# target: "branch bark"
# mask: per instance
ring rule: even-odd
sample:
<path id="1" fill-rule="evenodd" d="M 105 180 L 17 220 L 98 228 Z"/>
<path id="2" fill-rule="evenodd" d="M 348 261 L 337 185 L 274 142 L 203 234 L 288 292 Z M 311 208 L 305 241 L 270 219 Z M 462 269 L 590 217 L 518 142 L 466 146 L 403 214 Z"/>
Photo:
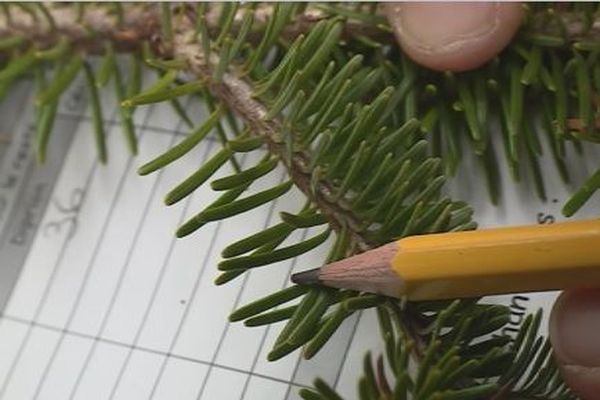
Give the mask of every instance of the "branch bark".
<path id="1" fill-rule="evenodd" d="M 280 138 L 282 123 L 280 119 L 265 120 L 268 107 L 252 96 L 252 85 L 232 70 L 226 72 L 221 80 L 215 80 L 213 76 L 214 55 L 208 60 L 203 58 L 202 48 L 194 36 L 195 26 L 191 6 L 180 6 L 174 16 L 175 35 L 172 43 L 164 43 L 161 34 L 161 6 L 155 4 L 125 4 L 122 21 L 110 6 L 87 5 L 81 14 L 75 6 L 67 4 L 52 4 L 47 7 L 55 24 L 50 23 L 38 9 L 31 13 L 17 6 L 3 6 L 4 13 L 0 13 L 0 39 L 17 35 L 22 36 L 41 49 L 52 47 L 62 37 L 68 37 L 73 47 L 87 54 L 103 54 L 106 42 L 112 42 L 117 51 L 129 52 L 139 50 L 144 42 L 148 42 L 158 58 L 174 58 L 184 60 L 188 67 L 187 71 L 206 82 L 210 93 L 224 103 L 249 126 L 254 134 L 265 138 L 270 151 L 280 156 L 298 188 L 324 212 L 335 229 L 348 227 L 359 250 L 366 250 L 374 246 L 361 232 L 359 220 L 343 202 L 333 201 L 334 187 L 330 182 L 323 181 L 314 193 L 311 188 L 311 174 L 308 167 L 310 158 L 305 152 L 296 152 L 291 159 L 287 160 L 285 147 Z M 600 40 L 600 20 L 593 21 L 589 27 L 581 17 L 576 14 L 567 12 L 558 14 L 559 22 L 567 28 L 563 32 L 568 42 L 590 39 Z M 313 24 L 327 17 L 327 13 L 309 7 L 295 18 L 284 31 L 283 37 L 292 38 L 310 29 Z M 386 43 L 394 43 L 393 34 L 353 20 L 346 22 L 344 34 L 348 36 L 364 35 Z M 527 32 L 556 35 L 556 28 L 544 22 L 542 16 L 534 15 Z M 218 12 L 212 10 L 208 15 L 207 21 L 210 31 L 218 29 Z M 270 13 L 270 6 L 265 6 L 256 13 L 258 23 L 265 23 Z M 234 21 L 234 32 L 238 29 L 241 18 L 239 14 Z"/>
<path id="2" fill-rule="evenodd" d="M 202 46 L 194 36 L 195 21 L 188 11 L 175 14 L 173 43 L 162 43 L 160 24 L 160 9 L 154 5 L 134 5 L 128 8 L 120 24 L 117 17 L 108 7 L 88 7 L 79 20 L 74 7 L 52 7 L 50 11 L 55 21 L 55 30 L 47 23 L 40 23 L 42 16 L 37 21 L 19 8 L 12 13 L 10 21 L 0 18 L 0 38 L 15 34 L 24 36 L 41 48 L 51 47 L 63 36 L 70 38 L 72 45 L 89 54 L 100 54 L 105 50 L 104 42 L 111 41 L 117 50 L 126 52 L 138 50 L 144 40 L 150 42 L 157 58 L 173 58 L 184 61 L 187 67 L 184 71 L 205 82 L 208 90 L 251 128 L 252 134 L 265 138 L 270 152 L 280 156 L 291 178 L 299 189 L 326 215 L 333 228 L 339 231 L 344 226 L 350 230 L 353 243 L 357 251 L 365 251 L 377 245 L 369 241 L 359 230 L 360 221 L 344 201 L 334 200 L 334 186 L 328 181 L 320 182 L 316 191 L 311 188 L 310 156 L 305 152 L 297 151 L 288 161 L 286 145 L 281 141 L 282 121 L 278 118 L 264 119 L 269 109 L 252 95 L 252 85 L 229 69 L 218 82 L 213 76 L 213 66 L 218 64 L 217 54 L 211 54 L 208 60 L 204 59 Z M 286 35 L 298 34 L 298 30 L 307 30 L 325 16 L 307 11 L 287 30 Z M 415 354 L 420 356 L 425 346 L 410 328 L 407 333 L 416 340 Z M 211 24 L 217 24 L 214 12 L 207 20 Z M 403 316 L 406 326 L 411 325 L 408 316 Z"/>
<path id="3" fill-rule="evenodd" d="M 188 66 L 185 72 L 190 73 L 206 83 L 208 90 L 249 126 L 254 135 L 265 138 L 270 152 L 280 156 L 296 186 L 326 215 L 334 228 L 338 230 L 345 226 L 351 231 L 352 238 L 359 251 L 364 251 L 375 246 L 360 231 L 360 221 L 343 201 L 333 201 L 333 184 L 326 182 L 320 183 L 317 191 L 311 189 L 310 157 L 304 152 L 295 152 L 291 160 L 287 161 L 287 151 L 280 138 L 282 127 L 281 119 L 275 118 L 266 121 L 267 107 L 252 96 L 252 87 L 250 83 L 239 77 L 232 71 L 227 72 L 220 81 L 215 80 L 212 67 L 218 63 L 218 57 L 213 53 L 208 60 L 204 59 L 202 45 L 194 38 L 195 22 L 186 11 L 174 14 L 174 35 L 172 43 L 162 42 L 160 26 L 160 9 L 156 4 L 128 6 L 121 24 L 113 11 L 107 7 L 90 6 L 86 8 L 79 21 L 75 7 L 53 6 L 49 9 L 57 27 L 53 29 L 40 15 L 37 21 L 21 9 L 11 9 L 10 20 L 0 18 L 0 37 L 18 34 L 26 37 L 41 48 L 51 47 L 62 35 L 70 38 L 72 45 L 88 53 L 96 54 L 104 51 L 104 41 L 111 41 L 119 51 L 133 51 L 140 48 L 143 41 L 150 41 L 157 58 L 173 58 L 184 61 Z M 295 20 L 287 34 L 291 34 L 298 29 L 309 29 L 309 25 L 323 18 L 323 14 L 308 10 Z M 212 27 L 216 26 L 218 14 L 212 9 L 207 20 Z M 267 15 L 267 10 L 260 10 L 258 16 Z"/>

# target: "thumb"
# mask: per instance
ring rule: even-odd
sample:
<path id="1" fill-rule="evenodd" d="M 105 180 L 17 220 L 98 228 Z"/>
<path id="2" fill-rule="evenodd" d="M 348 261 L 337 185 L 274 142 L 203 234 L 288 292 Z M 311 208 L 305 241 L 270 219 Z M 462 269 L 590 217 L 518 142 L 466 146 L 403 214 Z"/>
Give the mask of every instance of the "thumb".
<path id="1" fill-rule="evenodd" d="M 447 3 L 386 3 L 385 10 L 387 17 L 403 50 L 416 62 L 430 68 L 438 70 L 464 71 L 478 67 L 491 59 L 501 51 L 509 42 L 519 27 L 524 12 L 520 3 Z"/>
<path id="2" fill-rule="evenodd" d="M 550 319 L 550 338 L 564 380 L 572 389 L 577 394 L 583 399 L 588 400 L 597 399 L 600 391 L 600 289 L 563 292 L 555 304 Z"/>

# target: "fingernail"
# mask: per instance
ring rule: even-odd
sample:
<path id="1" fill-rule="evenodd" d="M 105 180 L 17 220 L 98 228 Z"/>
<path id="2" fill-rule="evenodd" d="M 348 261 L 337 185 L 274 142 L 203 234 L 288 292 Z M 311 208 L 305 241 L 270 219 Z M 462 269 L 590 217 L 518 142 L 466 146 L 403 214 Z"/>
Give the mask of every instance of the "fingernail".
<path id="1" fill-rule="evenodd" d="M 583 367 L 579 366 L 563 365 L 560 368 L 562 377 L 565 382 L 578 397 L 581 400 L 597 400 L 600 392 L 600 368 Z"/>
<path id="2" fill-rule="evenodd" d="M 425 4 L 413 3 L 406 3 L 399 6 L 402 10 L 399 14 L 399 28 L 404 40 L 424 51 L 435 53 L 455 51 L 459 47 L 466 45 L 473 40 L 480 40 L 495 29 L 498 24 L 498 5 L 494 3 L 429 3 Z"/>
<path id="3" fill-rule="evenodd" d="M 385 3 L 386 15 L 404 52 L 415 61 L 424 66 L 438 70 L 463 71 L 475 68 L 482 65 L 494 57 L 508 44 L 520 25 L 523 12 L 522 6 L 518 3 L 451 3 L 435 3 Z"/>
<path id="4" fill-rule="evenodd" d="M 596 400 L 600 391 L 600 342 L 597 335 L 600 330 L 600 290 L 579 290 L 563 292 L 556 302 L 551 315 L 549 331 L 556 359 L 560 368 L 562 378 L 579 398 L 583 400 Z"/>
<path id="5" fill-rule="evenodd" d="M 550 339 L 563 379 L 576 394 L 583 400 L 597 399 L 600 392 L 600 341 L 597 336 L 600 331 L 600 290 L 578 290 L 563 292 L 554 305 L 550 319 Z"/>
<path id="6" fill-rule="evenodd" d="M 556 354 L 561 363 L 567 366 L 600 368 L 600 342 L 599 338 L 600 328 L 600 290 L 586 290 L 582 291 L 564 293 L 556 302 L 550 323 L 550 336 Z"/>

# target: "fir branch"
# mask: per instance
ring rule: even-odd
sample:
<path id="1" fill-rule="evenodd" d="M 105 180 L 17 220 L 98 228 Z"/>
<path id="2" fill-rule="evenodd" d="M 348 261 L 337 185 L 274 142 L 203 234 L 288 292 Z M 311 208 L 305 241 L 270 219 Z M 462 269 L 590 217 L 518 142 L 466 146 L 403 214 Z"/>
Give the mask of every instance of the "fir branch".
<path id="1" fill-rule="evenodd" d="M 494 400 L 572 400 L 576 398 L 559 379 L 558 367 L 554 361 L 549 342 L 538 334 L 541 312 L 531 315 L 523 322 L 519 334 L 513 341 L 507 336 L 486 337 L 491 327 L 481 330 L 481 323 L 490 318 L 501 322 L 500 327 L 508 322 L 507 311 L 498 306 L 488 306 L 471 302 L 455 301 L 430 321 L 431 336 L 424 357 L 415 369 L 410 365 L 408 355 L 414 344 L 399 328 L 398 313 L 378 309 L 381 336 L 385 344 L 385 356 L 379 356 L 375 365 L 370 353 L 366 353 L 363 364 L 363 375 L 358 383 L 358 399 L 363 400 L 394 399 L 402 398 L 442 400 L 453 399 Z M 341 399 L 334 389 L 318 378 L 312 389 L 301 389 L 300 396 L 307 400 L 322 400 Z"/>
<path id="2" fill-rule="evenodd" d="M 132 51 L 141 48 L 144 41 L 154 42 L 155 56 L 165 59 L 171 56 L 186 63 L 188 70 L 196 75 L 215 97 L 219 98 L 234 112 L 247 123 L 254 133 L 266 138 L 271 152 L 281 157 L 296 185 L 326 213 L 335 229 L 345 226 L 350 227 L 354 243 L 363 251 L 376 245 L 358 231 L 360 220 L 350 211 L 348 206 L 334 201 L 331 185 L 326 182 L 319 183 L 319 188 L 314 194 L 311 188 L 311 175 L 309 171 L 309 158 L 304 152 L 296 152 L 291 161 L 284 157 L 287 152 L 280 136 L 283 124 L 276 118 L 266 120 L 269 109 L 253 97 L 252 87 L 243 79 L 230 72 L 225 73 L 222 79 L 215 79 L 214 69 L 219 63 L 219 56 L 211 53 L 210 60 L 204 59 L 202 45 L 195 40 L 195 13 L 192 18 L 184 16 L 178 21 L 171 48 L 167 49 L 158 42 L 160 35 L 160 8 L 150 5 L 128 5 L 120 18 L 108 7 L 86 6 L 79 22 L 76 17 L 74 8 L 54 5 L 47 10 L 56 24 L 51 30 L 44 24 L 36 24 L 32 16 L 20 9 L 12 11 L 10 20 L 0 18 L 0 38 L 17 35 L 28 39 L 41 48 L 51 48 L 63 38 L 68 36 L 73 47 L 83 49 L 90 54 L 103 54 L 105 50 L 104 41 L 111 41 L 116 51 Z M 327 17 L 324 12 L 310 9 L 302 13 L 288 29 L 286 35 L 295 36 Z M 207 16 L 208 25 L 214 31 L 217 26 L 218 7 L 212 7 Z M 272 5 L 257 10 L 257 19 L 266 19 L 272 12 Z M 357 23 L 349 23 L 346 27 L 347 31 L 365 34 L 364 27 Z"/>
<path id="3" fill-rule="evenodd" d="M 114 8 L 89 3 L 82 7 L 72 7 L 68 5 L 50 4 L 44 10 L 20 7 L 10 7 L 10 14 L 0 14 L 0 39 L 20 37 L 35 43 L 40 48 L 49 48 L 56 44 L 61 36 L 66 36 L 73 44 L 91 54 L 104 54 L 104 41 L 111 41 L 117 50 L 127 52 L 141 48 L 143 41 L 156 42 L 161 36 L 161 6 L 157 3 L 139 4 L 132 3 L 121 6 L 118 13 Z M 586 48 L 600 40 L 600 19 L 591 19 L 582 12 L 563 10 L 561 6 L 554 8 L 544 8 L 540 10 L 530 10 L 523 36 L 528 41 L 536 44 L 565 47 L 577 43 L 579 48 Z M 364 37 L 378 43 L 395 44 L 395 39 L 379 7 L 376 11 L 377 20 L 356 19 L 362 14 L 356 12 L 348 14 L 343 7 L 326 7 L 319 5 L 308 4 L 305 9 L 294 17 L 282 32 L 282 38 L 290 41 L 298 36 L 311 30 L 318 22 L 329 19 L 333 15 L 343 15 L 347 18 L 344 24 L 343 37 L 350 38 Z M 206 26 L 211 37 L 220 33 L 219 16 L 223 5 L 211 2 L 206 13 Z M 258 4 L 254 13 L 254 20 L 259 27 L 267 24 L 273 13 L 273 4 Z M 177 14 L 184 14 L 195 29 L 197 15 L 194 5 L 184 4 L 175 6 Z M 243 10 L 238 10 L 232 20 L 230 30 L 235 37 L 243 25 Z M 263 33 L 260 28 L 253 28 L 247 39 L 255 43 Z M 156 47 L 156 54 L 162 56 L 169 55 L 165 48 Z M 53 21 L 54 25 L 38 23 L 48 17 Z"/>
<path id="4" fill-rule="evenodd" d="M 114 16 L 112 10 L 100 7 L 86 7 L 76 21 L 73 9 L 54 6 L 48 9 L 55 23 L 51 31 L 40 31 L 45 28 L 29 29 L 27 15 L 14 15 L 7 28 L 0 31 L 21 32 L 25 34 L 41 48 L 52 48 L 60 38 L 69 37 L 72 41 L 70 48 L 89 53 L 101 53 L 107 48 L 117 51 L 133 51 L 141 47 L 145 41 L 151 41 L 155 58 L 162 59 L 173 58 L 175 68 L 184 67 L 187 72 L 196 75 L 202 85 L 239 117 L 243 120 L 253 134 L 266 139 L 270 153 L 277 156 L 287 168 L 291 179 L 320 210 L 338 232 L 345 228 L 353 243 L 349 246 L 354 252 L 363 251 L 379 244 L 363 234 L 361 219 L 353 213 L 352 207 L 336 196 L 333 184 L 324 179 L 315 186 L 311 172 L 311 161 L 306 151 L 295 151 L 289 158 L 289 150 L 280 136 L 284 126 L 278 117 L 270 115 L 270 108 L 258 100 L 253 93 L 252 84 L 242 77 L 243 71 L 225 71 L 221 74 L 214 74 L 215 66 L 221 65 L 222 54 L 209 53 L 209 59 L 204 58 L 204 45 L 196 41 L 193 34 L 195 22 L 181 14 L 175 14 L 174 18 L 179 18 L 178 23 L 173 25 L 173 35 L 168 45 L 161 43 L 158 11 L 151 6 L 134 6 L 125 8 L 122 15 Z M 170 97 L 163 92 L 155 99 L 157 93 L 152 91 L 146 95 L 139 95 L 126 101 L 125 106 L 146 102 L 146 97 L 152 101 L 160 101 Z M 120 75 L 109 51 L 104 71 L 114 70 L 117 79 Z M 126 108 L 120 111 L 126 122 L 131 117 Z M 104 39 L 113 45 L 108 47 L 99 45 Z M 107 80 L 108 72 L 103 72 L 101 85 Z M 129 133 L 129 143 L 135 153 L 135 144 L 130 140 L 133 136 Z M 406 321 L 407 328 L 416 325 L 416 321 Z M 186 84 L 170 90 L 180 92 Z M 121 88 L 119 98 L 125 100 Z M 312 23 L 322 18 L 311 18 Z M 417 353 L 422 346 L 417 346 Z"/>
<path id="5" fill-rule="evenodd" d="M 310 157 L 304 152 L 295 152 L 290 161 L 286 156 L 287 150 L 280 135 L 283 125 L 279 118 L 265 119 L 270 109 L 253 96 L 253 90 L 249 83 L 229 72 L 224 74 L 223 78 L 218 81 L 213 78 L 213 65 L 218 63 L 218 56 L 212 54 L 210 64 L 201 56 L 201 44 L 191 42 L 190 31 L 184 28 L 174 36 L 174 53 L 176 58 L 185 60 L 192 72 L 204 83 L 211 93 L 225 104 L 251 128 L 252 133 L 267 140 L 267 145 L 271 154 L 278 156 L 284 163 L 291 178 L 299 189 L 326 214 L 335 229 L 340 229 L 343 225 L 351 228 L 353 240 L 363 251 L 375 245 L 356 228 L 360 226 L 360 221 L 353 213 L 349 207 L 341 202 L 333 202 L 333 190 L 330 183 L 321 182 L 317 191 L 313 192 L 311 186 Z"/>
<path id="6" fill-rule="evenodd" d="M 177 232 L 182 237 L 206 223 L 243 212 L 277 198 L 294 184 L 308 197 L 307 205 L 297 214 L 283 214 L 281 223 L 227 247 L 218 284 L 235 278 L 250 268 L 289 258 L 318 246 L 329 236 L 329 229 L 303 242 L 279 248 L 293 230 L 328 224 L 338 234 L 329 259 L 336 259 L 409 234 L 474 228 L 471 208 L 438 195 L 445 178 L 439 173 L 440 159 L 422 156 L 427 146 L 421 135 L 432 136 L 433 150 L 452 172 L 460 156 L 460 146 L 451 129 L 464 124 L 494 186 L 495 153 L 486 131 L 492 110 L 499 105 L 507 160 L 517 180 L 523 148 L 531 164 L 540 196 L 545 196 L 537 159 L 542 149 L 523 108 L 529 95 L 546 91 L 552 95 L 542 99 L 542 112 L 557 165 L 563 165 L 564 141 L 597 140 L 594 91 L 600 91 L 600 69 L 594 67 L 600 25 L 590 11 L 533 7 L 518 39 L 499 60 L 471 74 L 455 75 L 419 71 L 395 50 L 394 40 L 379 11 L 369 5 L 306 5 L 208 6 L 141 4 L 107 7 L 99 5 L 73 6 L 54 4 L 40 7 L 3 7 L 0 23 L 1 90 L 33 68 L 49 62 L 56 66 L 69 60 L 48 85 L 40 78 L 39 151 L 42 159 L 58 98 L 83 64 L 94 102 L 98 103 L 94 88 L 103 86 L 114 77 L 129 147 L 136 149 L 131 112 L 136 105 L 175 99 L 179 95 L 200 93 L 222 104 L 200 128 L 178 145 L 140 170 L 149 174 L 188 152 L 216 126 L 224 148 L 167 197 L 168 202 L 178 201 L 209 179 L 218 168 L 230 160 L 239 174 L 211 182 L 225 193 Z M 388 384 L 381 360 L 375 370 L 367 356 L 361 398 L 404 396 L 409 392 L 418 398 L 541 398 L 569 398 L 548 355 L 548 346 L 536 335 L 540 317 L 529 318 L 512 346 L 503 338 L 472 344 L 475 340 L 500 329 L 507 321 L 507 308 L 466 301 L 401 305 L 378 296 L 317 288 L 291 288 L 241 308 L 230 317 L 256 326 L 289 319 L 269 358 L 276 359 L 304 344 L 307 358 L 316 353 L 347 317 L 357 310 L 378 307 L 388 361 L 397 379 L 396 386 Z M 148 90 L 138 94 L 140 82 L 133 78 L 125 88 L 112 51 L 143 54 L 147 64 L 165 74 Z M 238 200 L 251 183 L 271 171 L 281 161 L 292 180 Z M 232 154 L 256 150 L 265 144 L 269 154 L 256 166 L 240 173 Z M 597 172 L 566 206 L 567 213 L 575 212 L 600 185 Z M 96 82 L 84 58 L 91 54 L 105 55 Z M 307 398 L 337 398 L 331 389 L 320 381 Z M 406 372 L 407 353 L 415 354 L 420 365 L 415 377 Z M 221 126 L 222 112 L 237 136 L 230 141 Z M 369 185 L 359 187 L 367 166 L 377 168 Z M 101 157 L 105 157 L 102 128 L 96 126 L 96 140 Z M 269 310 L 302 296 L 299 305 Z M 519 380 L 531 363 L 542 368 Z M 362 52 L 375 55 L 361 70 Z M 189 82 L 171 88 L 177 76 L 184 76 Z M 341 38 L 362 51 L 337 45 Z M 235 116 L 244 124 L 244 131 L 237 131 Z M 267 52 L 276 49 L 274 60 L 268 61 Z M 577 78 L 567 86 L 563 75 Z M 139 76 L 139 64 L 133 65 L 134 76 Z M 101 119 L 97 103 L 93 118 Z M 381 81 L 397 89 L 381 88 Z M 376 190 L 385 181 L 387 190 Z"/>
<path id="7" fill-rule="evenodd" d="M 40 49 L 52 48 L 63 38 L 68 38 L 72 46 L 91 54 L 103 54 L 105 50 L 105 42 L 111 42 L 117 51 L 129 52 L 141 48 L 143 42 L 151 40 L 159 35 L 160 29 L 159 9 L 155 6 L 129 4 L 124 10 L 121 23 L 111 8 L 92 4 L 86 5 L 81 16 L 78 15 L 78 10 L 74 7 L 54 3 L 45 8 L 54 23 L 54 28 L 48 24 L 40 24 L 41 14 L 37 19 L 22 9 L 11 6 L 10 19 L 0 15 L 0 38 L 19 36 L 36 45 Z"/>

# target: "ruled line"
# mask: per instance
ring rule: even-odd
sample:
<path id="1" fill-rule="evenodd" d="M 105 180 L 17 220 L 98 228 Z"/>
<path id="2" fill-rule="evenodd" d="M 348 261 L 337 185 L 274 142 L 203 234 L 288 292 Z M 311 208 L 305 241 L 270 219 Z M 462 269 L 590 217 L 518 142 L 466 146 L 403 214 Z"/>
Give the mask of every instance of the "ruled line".
<path id="1" fill-rule="evenodd" d="M 86 289 L 91 284 L 90 277 L 97 264 L 96 260 L 110 225 L 127 176 L 133 161 L 130 157 L 126 162 L 119 178 L 97 240 L 92 247 L 92 255 L 87 265 L 73 302 L 63 327 L 40 322 L 40 317 L 47 306 L 49 294 L 54 286 L 56 277 L 72 238 L 65 237 L 32 319 L 0 314 L 0 318 L 28 326 L 26 333 L 12 362 L 11 367 L 0 388 L 0 398 L 4 397 L 7 388 L 35 329 L 42 329 L 59 333 L 59 338 L 45 364 L 35 390 L 33 400 L 43 394 L 50 373 L 61 351 L 69 351 L 64 341 L 70 336 L 88 340 L 92 343 L 69 393 L 69 399 L 73 399 L 82 388 L 81 384 L 99 344 L 104 343 L 127 349 L 127 354 L 112 385 L 109 399 L 113 398 L 122 382 L 134 353 L 138 351 L 163 357 L 158 374 L 154 379 L 149 399 L 153 399 L 164 376 L 169 358 L 208 366 L 196 399 L 203 399 L 209 381 L 215 368 L 246 375 L 239 399 L 245 398 L 251 384 L 251 378 L 256 377 L 287 385 L 285 398 L 289 397 L 292 388 L 309 387 L 295 381 L 301 359 L 297 360 L 292 375 L 287 379 L 256 372 L 257 365 L 272 326 L 266 328 L 258 345 L 249 370 L 216 363 L 230 327 L 228 321 L 218 338 L 218 343 L 210 360 L 203 360 L 174 352 L 182 331 L 186 326 L 192 305 L 207 269 L 207 264 L 214 250 L 222 224 L 218 221 L 207 248 L 202 264 L 196 273 L 196 278 L 179 323 L 166 351 L 138 345 L 140 340 L 168 267 L 176 239 L 174 238 L 165 254 L 150 297 L 145 306 L 141 322 L 135 331 L 135 336 L 131 342 L 111 339 L 104 336 L 119 296 L 141 232 L 148 221 L 146 217 L 162 178 L 162 169 L 144 201 L 144 210 L 137 224 L 133 241 L 127 252 L 114 289 L 95 335 L 71 330 Z M 181 137 L 190 133 L 181 131 L 182 121 L 173 130 L 147 124 L 153 108 L 148 108 L 141 124 L 135 124 L 140 138 L 149 133 L 171 135 L 170 147 Z M 85 197 L 97 174 L 98 162 L 94 161 L 83 184 Z M 247 273 L 236 293 L 232 309 L 237 309 L 251 274 Z M 91 117 L 58 112 L 57 118 L 89 123 L 93 122 Z M 267 228 L 272 221 L 277 200 L 270 204 L 264 218 L 263 228 Z M 218 139 L 210 135 L 200 163 L 204 163 Z M 104 123 L 113 128 L 122 125 L 115 120 L 116 110 Z M 185 206 L 179 215 L 181 223 L 194 196 L 185 199 Z M 296 257 L 292 261 L 282 286 L 284 287 L 297 262 Z M 344 362 L 342 361 L 336 380 L 338 380 Z M 305 229 L 302 234 L 303 241 L 308 233 Z M 283 172 L 280 182 L 287 176 Z M 349 344 L 356 330 L 357 321 Z"/>
<path id="2" fill-rule="evenodd" d="M 38 319 L 45 305 L 45 303 L 52 287 L 58 271 L 58 268 L 64 256 L 72 237 L 68 236 L 67 235 L 61 247 L 59 255 L 53 267 L 50 278 L 46 284 L 39 303 L 36 308 L 33 319 L 34 321 Z M 4 398 L 5 392 L 12 379 L 14 373 L 31 336 L 32 330 L 30 326 L 26 333 L 12 362 L 7 374 L 4 378 L 0 391 L 0 399 Z M 94 161 L 85 181 L 82 199 L 82 203 L 84 202 L 88 190 L 98 166 L 98 162 Z"/>
<path id="3" fill-rule="evenodd" d="M 273 376 L 254 372 L 222 364 L 212 362 L 178 354 L 172 353 L 119 341 L 113 339 L 101 337 L 62 328 L 43 323 L 31 321 L 21 318 L 4 314 L 0 318 L 24 325 L 30 326 L 32 328 L 38 328 L 96 342 L 103 343 L 120 347 L 176 359 L 202 365 L 209 366 L 233 372 L 240 373 L 288 385 L 292 385 L 298 388 L 309 388 L 308 386 Z"/>
<path id="4" fill-rule="evenodd" d="M 134 251 L 141 235 L 140 234 L 147 220 L 148 212 L 147 212 L 155 197 L 157 188 L 162 180 L 163 174 L 162 168 L 154 183 L 151 193 L 146 200 L 145 211 L 137 225 L 133 241 L 130 247 L 118 277 L 117 282 L 110 299 L 108 307 L 103 317 L 97 336 L 101 336 L 104 332 L 107 326 L 115 306 L 117 299 L 120 295 L 125 276 L 129 268 Z M 95 342 L 89 350 L 85 358 L 84 364 L 76 379 L 75 383 L 69 395 L 69 399 L 73 399 L 79 390 L 82 380 L 97 349 L 97 342 Z M 121 370 L 114 386 L 115 388 L 118 383 L 123 370 Z M 176 140 L 174 134 L 171 144 Z M 151 111 L 149 109 L 147 118 Z M 145 126 L 142 132 L 146 131 Z"/>
<path id="5" fill-rule="evenodd" d="M 213 363 L 216 361 L 231 323 L 227 320 L 225 327 L 221 333 L 219 340 L 211 361 Z M 231 310 L 232 312 L 238 308 L 241 298 L 247 283 L 250 276 L 250 271 L 246 271 L 241 287 L 238 292 Z M 272 218 L 278 199 L 270 203 L 268 212 L 265 218 L 263 229 L 267 228 Z M 203 394 L 213 369 L 209 368 L 204 378 L 198 394 L 196 397 L 198 400 L 202 399 Z M 279 184 L 283 182 L 285 178 L 285 173 L 280 177 Z M 243 399 L 243 394 L 239 397 Z M 246 391 L 246 387 L 242 390 Z M 247 387 L 247 381 L 245 385 Z"/>
<path id="6" fill-rule="evenodd" d="M 133 345 L 137 344 L 145 327 L 148 316 L 156 300 L 156 296 L 160 287 L 164 275 L 171 259 L 177 238 L 174 236 L 165 255 L 159 274 L 157 278 L 149 301 L 147 305 L 141 322 L 135 334 L 133 341 Z M 129 364 L 133 351 L 129 351 L 121 367 L 117 378 L 113 385 L 109 399 L 113 399 L 120 384 L 123 376 Z M 182 224 L 186 218 L 187 212 L 191 203 L 193 196 L 189 196 L 186 200 L 178 222 L 178 226 Z M 212 148 L 212 144 L 209 144 L 206 148 L 203 155 L 201 163 L 202 164 L 207 160 Z"/>
<path id="7" fill-rule="evenodd" d="M 88 281 L 92 272 L 96 266 L 96 261 L 115 211 L 118 201 L 121 197 L 124 184 L 127 178 L 127 173 L 131 168 L 133 163 L 133 159 L 129 158 L 121 173 L 117 187 L 112 199 L 109 209 L 97 240 L 93 247 L 92 256 L 89 261 L 77 293 L 75 301 L 72 306 L 65 324 L 65 329 L 69 329 L 80 306 L 80 302 L 85 291 L 88 286 Z M 33 400 L 36 400 L 40 394 L 49 372 L 62 346 L 65 336 L 61 335 L 53 350 L 50 358 L 47 362 L 42 375 L 36 389 Z M 144 135 L 145 131 L 142 129 L 137 141 L 141 141 Z M 152 108 L 149 108 L 146 113 L 145 120 L 149 118 Z M 149 206 L 148 200 L 145 208 Z M 155 184 L 154 190 L 157 188 Z"/>

